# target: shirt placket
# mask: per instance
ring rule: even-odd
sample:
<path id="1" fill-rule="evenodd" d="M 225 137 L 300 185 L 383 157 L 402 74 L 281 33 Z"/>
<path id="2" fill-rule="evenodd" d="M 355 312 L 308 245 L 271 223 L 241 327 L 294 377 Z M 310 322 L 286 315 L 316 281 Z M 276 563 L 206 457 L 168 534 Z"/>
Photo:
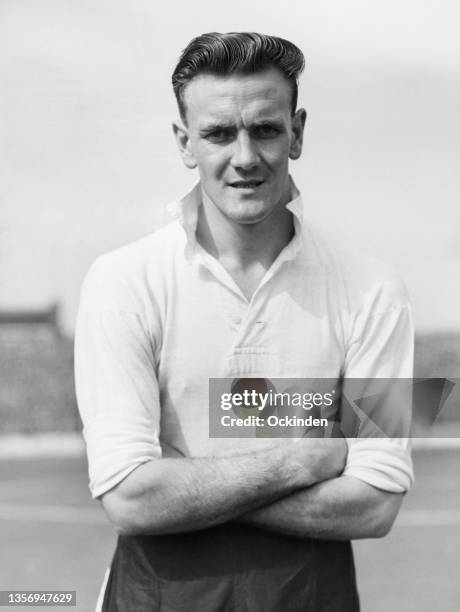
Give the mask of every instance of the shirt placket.
<path id="1" fill-rule="evenodd" d="M 212 274 L 219 286 L 219 292 L 220 302 L 219 306 L 221 314 L 225 319 L 233 332 L 240 336 L 242 330 L 251 312 L 251 303 L 244 295 L 241 290 L 231 276 L 219 262 L 204 250 L 201 246 L 197 245 L 195 256 L 197 264 L 206 268 L 208 272 Z"/>
<path id="2" fill-rule="evenodd" d="M 198 258 L 200 265 L 205 266 L 208 272 L 212 274 L 218 284 L 220 314 L 226 320 L 230 330 L 230 340 L 227 349 L 223 355 L 220 370 L 223 377 L 236 377 L 273 376 L 278 372 L 280 367 L 278 350 L 267 341 L 266 328 L 269 318 L 270 305 L 269 296 L 271 289 L 271 283 L 275 282 L 278 273 L 288 257 L 284 255 L 277 260 L 264 277 L 249 302 L 235 282 L 218 261 L 205 252 L 201 252 Z"/>

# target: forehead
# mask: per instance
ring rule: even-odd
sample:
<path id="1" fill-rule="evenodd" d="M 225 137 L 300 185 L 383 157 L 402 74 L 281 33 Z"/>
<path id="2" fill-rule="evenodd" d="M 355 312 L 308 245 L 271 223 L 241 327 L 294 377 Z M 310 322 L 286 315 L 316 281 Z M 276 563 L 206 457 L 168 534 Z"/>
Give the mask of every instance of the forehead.
<path id="1" fill-rule="evenodd" d="M 219 121 L 227 122 L 234 121 L 239 116 L 249 119 L 259 119 L 287 113 L 290 115 L 292 91 L 290 83 L 278 69 L 271 67 L 263 71 L 250 74 L 233 74 L 224 76 L 204 73 L 197 76 L 185 87 L 184 98 L 188 123 L 214 122 Z"/>

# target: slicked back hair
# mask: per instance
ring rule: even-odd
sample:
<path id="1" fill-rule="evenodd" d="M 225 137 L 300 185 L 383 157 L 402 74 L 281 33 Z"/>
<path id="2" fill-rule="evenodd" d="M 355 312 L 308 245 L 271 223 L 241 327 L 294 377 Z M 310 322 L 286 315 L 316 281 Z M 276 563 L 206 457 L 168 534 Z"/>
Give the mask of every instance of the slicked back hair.
<path id="1" fill-rule="evenodd" d="M 289 82 L 292 90 L 291 107 L 292 114 L 294 114 L 297 106 L 298 89 L 297 80 L 304 68 L 305 62 L 303 54 L 298 47 L 289 41 L 278 37 L 251 32 L 238 32 L 222 33 L 212 32 L 203 34 L 193 39 L 183 51 L 172 76 L 172 82 L 181 118 L 186 123 L 186 109 L 184 99 L 184 91 L 188 83 L 199 74 L 221 75 L 257 73 L 272 66 L 280 70 Z"/>

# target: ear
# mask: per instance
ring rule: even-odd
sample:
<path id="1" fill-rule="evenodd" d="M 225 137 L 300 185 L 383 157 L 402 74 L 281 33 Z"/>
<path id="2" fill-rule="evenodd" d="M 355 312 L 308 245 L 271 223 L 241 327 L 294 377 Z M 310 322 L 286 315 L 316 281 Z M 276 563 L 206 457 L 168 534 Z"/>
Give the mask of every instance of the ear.
<path id="1" fill-rule="evenodd" d="M 295 160 L 299 158 L 302 152 L 303 142 L 303 136 L 304 130 L 307 114 L 304 108 L 299 108 L 296 112 L 292 118 L 292 140 L 289 153 L 289 159 Z"/>
<path id="2" fill-rule="evenodd" d="M 196 167 L 197 165 L 191 150 L 189 134 L 188 128 L 181 121 L 177 121 L 172 124 L 173 130 L 179 150 L 180 154 L 184 163 L 187 168 L 192 169 Z"/>

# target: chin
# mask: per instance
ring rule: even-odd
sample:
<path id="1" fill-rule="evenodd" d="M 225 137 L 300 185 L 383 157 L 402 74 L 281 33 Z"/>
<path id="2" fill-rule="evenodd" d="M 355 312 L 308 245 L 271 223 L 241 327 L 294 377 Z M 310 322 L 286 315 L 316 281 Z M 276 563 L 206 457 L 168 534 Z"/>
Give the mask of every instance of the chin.
<path id="1" fill-rule="evenodd" d="M 265 205 L 261 204 L 251 206 L 246 203 L 243 205 L 236 206 L 229 212 L 228 216 L 234 221 L 243 224 L 253 224 L 262 221 L 270 212 Z"/>

